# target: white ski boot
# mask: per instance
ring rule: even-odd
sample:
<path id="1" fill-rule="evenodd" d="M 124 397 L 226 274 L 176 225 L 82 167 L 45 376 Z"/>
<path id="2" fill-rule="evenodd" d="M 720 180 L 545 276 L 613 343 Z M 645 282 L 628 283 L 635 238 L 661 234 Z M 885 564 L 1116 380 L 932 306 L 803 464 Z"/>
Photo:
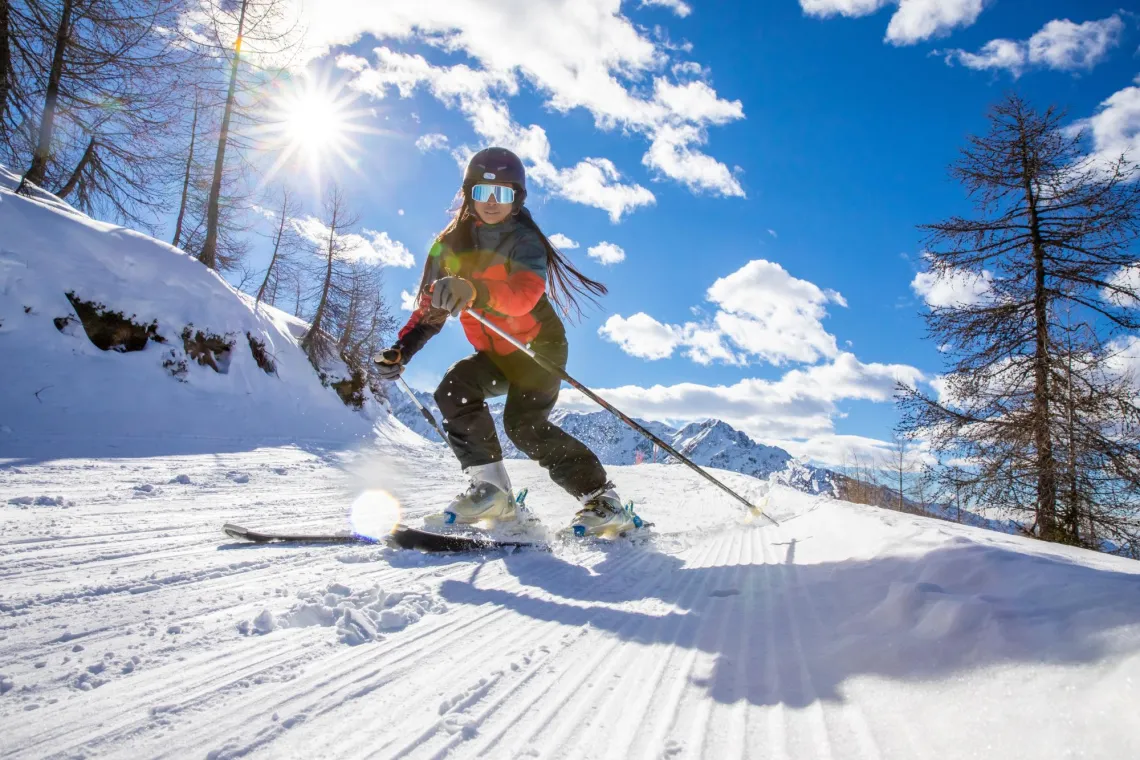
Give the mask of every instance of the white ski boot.
<path id="1" fill-rule="evenodd" d="M 487 521 L 494 523 L 510 522 L 516 520 L 516 503 L 504 463 L 500 461 L 489 464 L 467 468 L 471 483 L 465 492 L 458 495 L 444 511 L 442 515 L 442 522 L 446 525 L 467 525 Z"/>
<path id="2" fill-rule="evenodd" d="M 583 506 L 577 513 L 570 527 L 574 536 L 578 537 L 597 536 L 611 538 L 619 536 L 642 527 L 645 523 L 634 513 L 632 501 L 623 505 L 612 483 L 608 483 L 601 489 L 582 498 Z"/>

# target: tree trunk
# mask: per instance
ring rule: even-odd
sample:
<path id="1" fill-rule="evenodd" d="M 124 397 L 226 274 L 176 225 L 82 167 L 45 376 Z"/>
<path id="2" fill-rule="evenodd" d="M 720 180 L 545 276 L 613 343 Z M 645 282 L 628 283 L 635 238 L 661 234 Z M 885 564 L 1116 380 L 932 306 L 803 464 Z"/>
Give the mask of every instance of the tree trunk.
<path id="1" fill-rule="evenodd" d="M 188 203 L 188 196 L 196 139 L 196 127 L 199 111 L 199 95 L 196 90 L 188 155 L 185 168 L 183 186 L 181 192 L 180 206 L 176 221 L 172 245 L 177 248 L 180 242 L 183 224 Z"/>
<path id="2" fill-rule="evenodd" d="M 238 34 L 231 69 L 227 98 L 225 103 L 207 209 L 207 229 L 205 241 L 199 258 L 209 269 L 216 269 L 216 259 L 219 218 L 219 207 L 225 154 L 236 89 L 245 17 L 249 0 L 242 0 L 238 29 Z"/>
<path id="3" fill-rule="evenodd" d="M 25 174 L 18 189 L 22 189 L 27 181 L 42 186 L 51 152 L 52 139 L 54 134 L 54 124 L 64 64 L 64 54 L 68 43 L 73 5 L 73 0 L 63 0 L 63 5 L 60 23 L 57 29 L 54 53 L 46 90 L 44 107 L 39 130 L 39 139 L 31 165 Z"/>
<path id="4" fill-rule="evenodd" d="M 1034 304 L 1035 333 L 1033 428 L 1036 451 L 1037 488 L 1036 517 L 1041 539 L 1056 540 L 1056 504 L 1057 496 L 1055 462 L 1052 445 L 1049 415 L 1050 411 L 1048 378 L 1049 366 L 1048 296 L 1045 279 L 1045 252 L 1038 213 L 1038 201 L 1032 184 L 1037 172 L 1031 165 L 1027 144 L 1030 137 L 1023 132 L 1021 148 L 1022 153 L 1023 183 L 1027 206 L 1035 275 Z"/>
<path id="5" fill-rule="evenodd" d="M 10 23 L 9 0 L 0 0 L 0 121 L 6 112 L 9 87 L 9 81 L 12 76 L 10 33 L 9 29 Z"/>
<path id="6" fill-rule="evenodd" d="M 255 300 L 255 308 L 260 303 L 264 296 L 276 265 L 284 230 L 286 215 L 286 210 L 288 206 L 288 195 L 286 191 L 284 195 L 278 231 L 275 238 L 272 256 L 264 279 L 257 293 Z"/>
<path id="7" fill-rule="evenodd" d="M 82 172 L 93 159 L 95 154 L 96 138 L 93 136 L 90 140 L 78 164 L 67 181 L 56 193 L 59 198 L 64 199 L 72 193 L 79 182 Z"/>
<path id="8" fill-rule="evenodd" d="M 312 363 L 316 366 L 318 349 L 321 341 L 321 331 L 324 314 L 327 304 L 333 272 L 333 265 L 336 253 L 336 234 L 337 216 L 334 210 L 331 222 L 327 250 L 327 264 L 320 298 L 309 330 L 302 342 L 302 347 L 308 355 Z"/>
<path id="9" fill-rule="evenodd" d="M 348 304 L 347 314 L 344 323 L 344 328 L 337 347 L 342 355 L 347 352 L 352 342 L 355 323 L 358 317 L 360 295 L 356 283 L 354 281 Z"/>

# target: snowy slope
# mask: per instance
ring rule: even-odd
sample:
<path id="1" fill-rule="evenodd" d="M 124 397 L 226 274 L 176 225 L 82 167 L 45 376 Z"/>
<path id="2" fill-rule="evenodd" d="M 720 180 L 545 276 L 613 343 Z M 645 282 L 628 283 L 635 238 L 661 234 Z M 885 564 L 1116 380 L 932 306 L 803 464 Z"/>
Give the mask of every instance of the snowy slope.
<path id="1" fill-rule="evenodd" d="M 271 306 L 253 310 L 251 301 L 182 251 L 131 230 L 92 220 L 56 201 L 45 204 L 16 196 L 7 189 L 16 179 L 0 167 L 0 377 L 0 456 L 26 455 L 32 452 L 96 452 L 108 434 L 122 438 L 120 450 L 131 453 L 213 451 L 218 442 L 239 438 L 282 443 L 301 439 L 339 444 L 369 435 L 368 416 L 349 411 L 334 392 L 322 385 L 297 344 L 306 326 Z M 139 324 L 156 324 L 156 337 L 142 350 L 123 353 L 98 349 L 83 330 L 68 294 L 121 313 Z M 187 327 L 222 337 L 234 346 L 227 361 L 218 361 L 218 371 L 187 357 L 180 334 Z M 269 375 L 254 360 L 250 339 L 261 341 L 277 367 Z M 169 369 L 185 365 L 185 372 L 176 378 Z"/>
<path id="2" fill-rule="evenodd" d="M 658 525 L 662 536 L 649 546 L 562 546 L 551 552 L 435 557 L 370 547 L 250 546 L 235 544 L 218 531 L 225 519 L 261 526 L 324 528 L 418 518 L 460 488 L 463 478 L 441 447 L 425 444 L 394 423 L 380 423 L 376 445 L 358 452 L 320 455 L 295 447 L 206 455 L 5 463 L 0 472 L 0 757 L 248 757 L 855 758 L 1119 758 L 1140 756 L 1134 713 L 1140 690 L 1140 565 L 1125 560 L 773 488 L 769 505 L 782 527 L 743 523 L 736 507 L 682 468 L 658 465 L 612 468 L 616 481 Z M 513 478 L 533 488 L 531 503 L 548 524 L 562 524 L 575 507 L 531 462 L 510 461 Z M 726 481 L 758 500 L 768 485 L 743 475 L 719 472 Z M 398 512 L 378 487 L 403 494 Z"/>

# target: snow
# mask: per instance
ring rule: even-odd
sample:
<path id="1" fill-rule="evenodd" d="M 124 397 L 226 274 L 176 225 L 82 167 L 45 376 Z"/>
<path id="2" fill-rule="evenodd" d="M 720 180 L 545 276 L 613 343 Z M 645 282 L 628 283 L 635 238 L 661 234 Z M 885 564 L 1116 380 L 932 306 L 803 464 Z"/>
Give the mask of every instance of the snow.
<path id="1" fill-rule="evenodd" d="M 60 495 L 74 507 L 0 508 L 0 689 L 0 755 L 17 758 L 50 756 L 449 756 L 712 757 L 1129 757 L 1140 750 L 1130 717 L 1140 682 L 1140 566 L 1126 560 L 772 487 L 766 499 L 781 528 L 745 523 L 733 502 L 683 468 L 655 464 L 609 468 L 620 490 L 657 523 L 658 539 L 644 545 L 566 545 L 543 551 L 454 556 L 399 552 L 372 546 L 259 546 L 234 543 L 218 529 L 227 520 L 265 528 L 345 529 L 357 501 L 369 502 L 382 479 L 398 494 L 399 517 L 413 523 L 462 487 L 462 475 L 442 447 L 419 443 L 388 421 L 377 443 L 333 453 L 279 446 L 239 452 L 131 458 L 57 459 L 0 468 L 0 494 L 38 490 Z M 545 524 L 563 525 L 575 507 L 532 462 L 510 461 L 513 481 L 531 488 L 530 504 Z M 768 484 L 737 473 L 715 472 L 751 498 L 763 501 Z M 134 484 L 162 483 L 162 495 L 137 501 Z M 249 484 L 234 483 L 233 471 L 248 473 Z"/>
<path id="2" fill-rule="evenodd" d="M 101 449 L 108 430 L 119 432 L 118 452 L 127 455 L 213 451 L 219 446 L 249 446 L 249 441 L 287 443 L 298 439 L 335 446 L 370 436 L 369 416 L 350 412 L 331 389 L 323 387 L 297 345 L 305 325 L 295 318 L 264 304 L 255 313 L 251 300 L 181 251 L 139 233 L 19 197 L 0 189 L 0 378 L 5 397 L 0 404 L 0 454 L 86 455 Z M 60 332 L 53 320 L 75 314 L 66 293 L 104 305 L 144 324 L 154 321 L 166 344 L 150 343 L 143 351 L 125 353 L 99 350 L 76 322 Z M 186 360 L 179 337 L 186 326 L 229 337 L 235 346 L 225 375 L 188 359 L 185 382 L 178 382 L 163 366 L 163 360 Z M 275 376 L 258 367 L 249 348 L 247 333 L 264 342 L 277 362 Z M 0 168 L 0 187 L 14 185 L 17 179 Z"/>
<path id="3" fill-rule="evenodd" d="M 656 527 L 648 543 L 568 543 L 541 550 L 432 555 L 368 545 L 255 545 L 232 541 L 219 530 L 226 521 L 269 530 L 384 532 L 399 520 L 415 525 L 465 486 L 452 455 L 381 411 L 351 412 L 301 363 L 295 321 L 273 310 L 256 311 L 224 282 L 166 245 L 0 191 L 0 385 L 0 757 L 722 758 L 1051 758 L 1140 756 L 1134 706 L 1140 702 L 1140 563 L 958 524 L 843 502 L 726 468 L 712 473 L 781 521 L 746 520 L 738 504 L 682 466 L 650 463 L 608 466 L 617 488 Z M 247 353 L 235 350 L 227 375 L 194 364 L 183 383 L 161 370 L 162 345 L 127 354 L 98 351 L 82 334 L 59 333 L 51 321 L 68 310 L 68 287 L 177 332 L 188 321 L 217 332 L 260 331 L 281 359 L 277 376 L 261 373 Z M 564 526 L 578 506 L 531 461 L 510 460 L 508 470 L 545 526 Z M 743 450 L 740 440 L 714 423 L 687 432 L 697 456 Z M 793 487 L 813 479 L 811 470 L 784 466 Z M 609 453 L 629 456 L 637 447 L 625 438 Z M 611 428 L 593 429 L 598 446 Z"/>

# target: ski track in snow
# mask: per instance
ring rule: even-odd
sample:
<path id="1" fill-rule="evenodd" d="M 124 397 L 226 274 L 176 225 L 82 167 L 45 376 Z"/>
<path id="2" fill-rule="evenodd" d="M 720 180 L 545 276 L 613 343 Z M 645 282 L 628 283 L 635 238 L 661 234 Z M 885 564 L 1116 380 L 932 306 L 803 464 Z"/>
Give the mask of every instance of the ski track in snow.
<path id="1" fill-rule="evenodd" d="M 344 530 L 353 498 L 364 488 L 392 485 L 410 522 L 440 507 L 463 483 L 458 469 L 442 447 L 388 445 L 383 463 L 373 452 L 320 453 L 289 447 L 195 456 L 53 460 L 0 463 L 0 757 L 686 758 L 1140 757 L 1134 711 L 1140 692 L 1140 566 L 1113 558 L 775 489 L 770 510 L 784 521 L 780 528 L 744 523 L 734 503 L 681 467 L 658 465 L 611 468 L 615 482 L 659 531 L 652 544 L 558 546 L 552 551 L 492 552 L 483 557 L 426 555 L 367 546 L 252 546 L 234 543 L 219 531 L 226 520 L 261 528 Z M 511 461 L 515 485 L 531 488 L 530 507 L 550 526 L 564 525 L 575 507 L 532 463 Z M 724 480 L 759 500 L 767 484 L 723 471 Z"/>

